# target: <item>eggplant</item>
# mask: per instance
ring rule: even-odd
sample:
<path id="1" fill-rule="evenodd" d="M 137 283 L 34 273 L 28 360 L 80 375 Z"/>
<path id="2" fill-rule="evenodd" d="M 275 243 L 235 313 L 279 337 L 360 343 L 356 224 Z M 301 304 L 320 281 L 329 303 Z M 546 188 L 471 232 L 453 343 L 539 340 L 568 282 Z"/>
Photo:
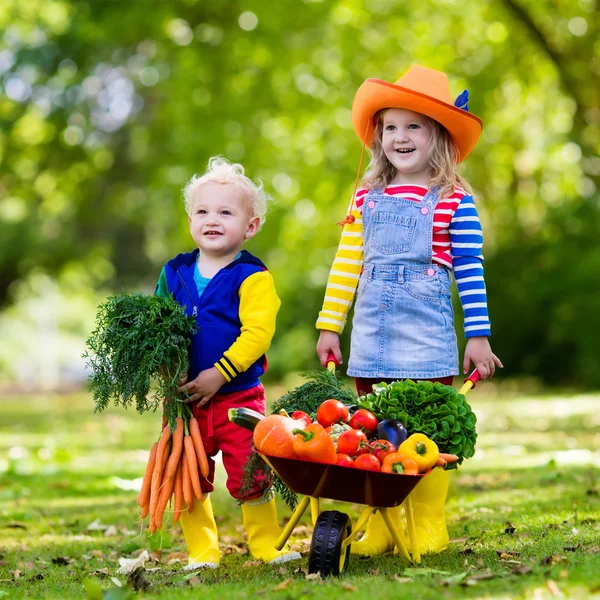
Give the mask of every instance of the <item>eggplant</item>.
<path id="1" fill-rule="evenodd" d="M 397 448 L 408 438 L 408 433 L 405 427 L 401 421 L 396 419 L 385 419 L 379 423 L 376 430 L 376 438 L 386 440 L 392 443 Z"/>

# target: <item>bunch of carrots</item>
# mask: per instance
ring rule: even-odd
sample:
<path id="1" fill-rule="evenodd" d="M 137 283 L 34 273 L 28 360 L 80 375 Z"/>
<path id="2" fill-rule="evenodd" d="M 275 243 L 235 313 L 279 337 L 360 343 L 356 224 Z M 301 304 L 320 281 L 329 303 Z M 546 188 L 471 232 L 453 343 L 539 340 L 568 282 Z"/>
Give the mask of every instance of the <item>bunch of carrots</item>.
<path id="1" fill-rule="evenodd" d="M 173 497 L 173 524 L 177 523 L 183 510 L 193 511 L 194 501 L 203 499 L 199 476 L 208 477 L 209 467 L 197 420 L 192 415 L 187 422 L 180 416 L 175 419 L 176 423 L 173 433 L 168 423 L 163 429 L 159 441 L 154 443 L 151 448 L 142 486 L 138 496 L 138 504 L 141 509 L 141 519 L 149 515 L 149 530 L 152 535 L 162 527 L 164 514 L 169 502 Z"/>

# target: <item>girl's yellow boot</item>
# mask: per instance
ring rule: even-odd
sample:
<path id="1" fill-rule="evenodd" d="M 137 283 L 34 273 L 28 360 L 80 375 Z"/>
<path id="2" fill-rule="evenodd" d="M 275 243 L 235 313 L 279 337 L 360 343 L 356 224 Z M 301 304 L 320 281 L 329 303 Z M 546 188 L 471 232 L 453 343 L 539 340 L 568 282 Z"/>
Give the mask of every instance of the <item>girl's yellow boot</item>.
<path id="1" fill-rule="evenodd" d="M 275 545 L 281 533 L 277 518 L 275 499 L 271 497 L 267 502 L 261 499 L 244 502 L 241 506 L 244 526 L 247 534 L 250 552 L 255 559 L 262 560 L 273 564 L 286 562 L 301 559 L 301 555 L 297 552 L 292 552 L 285 550 L 276 550 Z"/>
<path id="2" fill-rule="evenodd" d="M 411 493 L 415 522 L 417 550 L 422 554 L 439 552 L 449 544 L 449 538 L 445 519 L 444 508 L 449 486 L 450 472 L 439 468 L 434 468 L 430 474 L 423 478 Z"/>
<path id="3" fill-rule="evenodd" d="M 394 550 L 394 542 L 380 512 L 378 511 L 369 517 L 365 532 L 358 542 L 352 542 L 351 547 L 351 554 L 367 556 L 374 556 L 386 554 Z M 400 526 L 400 507 L 387 509 L 397 526 Z"/>
<path id="4" fill-rule="evenodd" d="M 215 569 L 219 567 L 220 557 L 217 528 L 213 513 L 210 497 L 206 495 L 202 501 L 195 501 L 192 514 L 187 511 L 181 513 L 180 520 L 189 555 L 188 564 L 184 569 L 191 570 L 202 568 L 210 568 Z"/>

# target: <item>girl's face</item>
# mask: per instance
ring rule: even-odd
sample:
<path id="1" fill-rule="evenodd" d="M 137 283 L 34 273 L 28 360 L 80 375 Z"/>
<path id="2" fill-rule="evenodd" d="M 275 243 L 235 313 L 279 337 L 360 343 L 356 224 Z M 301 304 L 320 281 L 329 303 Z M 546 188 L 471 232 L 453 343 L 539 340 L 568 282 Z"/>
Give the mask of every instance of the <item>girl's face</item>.
<path id="1" fill-rule="evenodd" d="M 433 173 L 430 161 L 430 152 L 429 145 L 432 133 L 430 125 L 426 117 L 418 113 L 404 109 L 393 108 L 386 111 L 383 116 L 382 131 L 382 146 L 384 153 L 388 160 L 395 168 L 397 172 L 391 184 L 416 184 L 427 185 Z"/>

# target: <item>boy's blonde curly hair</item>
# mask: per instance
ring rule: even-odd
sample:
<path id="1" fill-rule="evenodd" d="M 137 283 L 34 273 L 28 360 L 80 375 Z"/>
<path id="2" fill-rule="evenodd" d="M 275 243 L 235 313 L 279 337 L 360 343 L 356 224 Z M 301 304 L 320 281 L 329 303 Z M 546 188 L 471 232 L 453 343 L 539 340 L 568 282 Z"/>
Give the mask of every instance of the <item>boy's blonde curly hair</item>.
<path id="1" fill-rule="evenodd" d="M 214 156 L 209 159 L 206 172 L 201 176 L 195 175 L 187 182 L 182 191 L 185 204 L 186 212 L 191 215 L 192 199 L 195 192 L 199 187 L 208 182 L 215 182 L 224 184 L 231 183 L 239 186 L 246 193 L 253 217 L 259 217 L 259 229 L 263 225 L 271 198 L 265 191 L 262 182 L 255 183 L 245 175 L 244 167 L 237 163 L 231 163 L 222 156 Z"/>

